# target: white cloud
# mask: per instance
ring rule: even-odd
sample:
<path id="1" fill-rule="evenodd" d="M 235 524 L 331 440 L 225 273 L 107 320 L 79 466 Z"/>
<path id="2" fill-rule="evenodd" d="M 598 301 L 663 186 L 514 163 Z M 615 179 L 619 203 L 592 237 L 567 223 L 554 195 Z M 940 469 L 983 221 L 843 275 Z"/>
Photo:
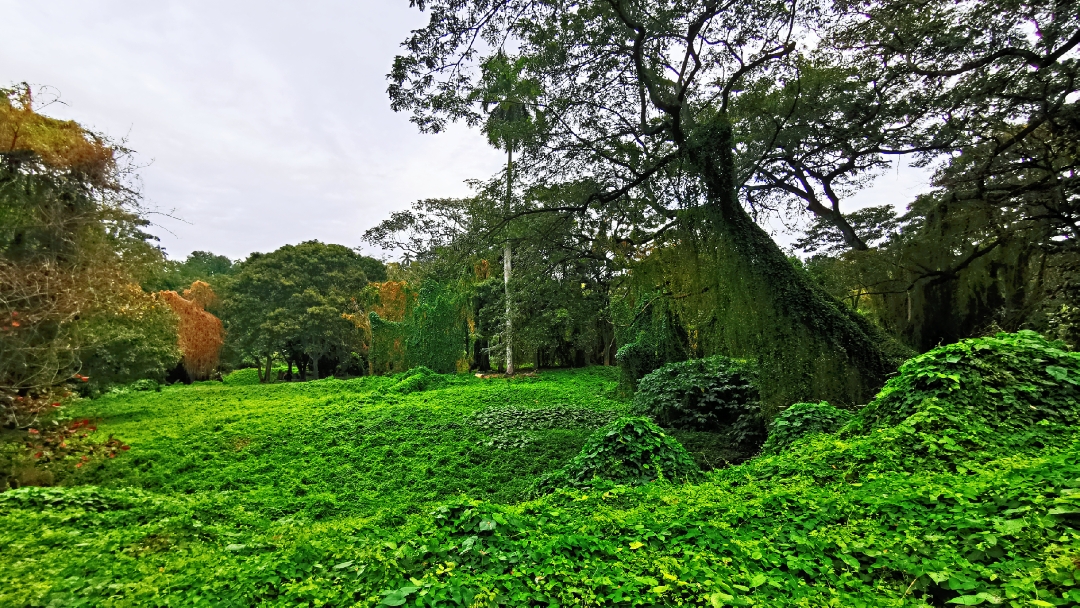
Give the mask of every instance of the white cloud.
<path id="1" fill-rule="evenodd" d="M 264 3 L 248 1 L 186 2 L 72 1 L 35 2 L 0 0 L 0 30 L 1 83 L 25 81 L 58 89 L 66 105 L 51 105 L 45 113 L 74 120 L 115 137 L 125 137 L 147 165 L 141 172 L 147 204 L 165 211 L 174 210 L 184 223 L 155 214 L 156 233 L 172 258 L 182 258 L 192 250 L 207 249 L 235 258 L 312 238 L 355 246 L 364 230 L 418 198 L 467 195 L 464 179 L 485 177 L 499 170 L 503 158 L 477 133 L 458 127 L 436 136 L 418 134 L 407 116 L 390 111 L 385 78 L 400 41 L 427 18 L 403 2 L 364 2 Z"/>

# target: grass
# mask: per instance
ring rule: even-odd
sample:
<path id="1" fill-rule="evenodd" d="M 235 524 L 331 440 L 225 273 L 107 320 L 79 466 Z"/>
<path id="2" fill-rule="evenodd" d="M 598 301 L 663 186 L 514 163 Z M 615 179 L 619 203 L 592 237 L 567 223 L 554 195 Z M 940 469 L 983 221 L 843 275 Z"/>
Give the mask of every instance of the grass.
<path id="1" fill-rule="evenodd" d="M 568 491 L 530 500 L 533 483 L 573 458 L 594 428 L 623 410 L 612 369 L 594 368 L 512 380 L 444 376 L 429 390 L 406 392 L 401 378 L 368 378 L 259 386 L 239 375 L 226 382 L 111 395 L 78 405 L 77 415 L 99 419 L 94 440 L 117 436 L 132 449 L 84 467 L 56 469 L 59 488 L 25 488 L 0 494 L 0 606 L 780 606 L 939 606 L 956 605 L 1067 606 L 1080 604 L 1080 439 L 1076 426 L 1046 423 L 1007 437 L 982 427 L 955 426 L 956 413 L 929 400 L 900 425 L 853 438 L 822 434 L 797 442 L 788 452 L 709 472 L 704 483 Z M 699 461 L 722 458 L 716 446 L 698 452 Z"/>

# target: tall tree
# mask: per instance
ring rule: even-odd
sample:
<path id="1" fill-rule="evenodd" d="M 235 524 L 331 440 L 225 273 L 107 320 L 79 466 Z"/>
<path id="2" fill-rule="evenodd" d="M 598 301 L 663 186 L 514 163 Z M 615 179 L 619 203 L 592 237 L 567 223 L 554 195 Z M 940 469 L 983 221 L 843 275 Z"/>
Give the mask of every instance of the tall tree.
<path id="1" fill-rule="evenodd" d="M 414 0 L 413 5 L 430 12 L 429 23 L 403 43 L 407 53 L 395 59 L 389 91 L 394 109 L 408 111 L 423 131 L 439 131 L 450 120 L 482 121 L 473 93 L 481 87 L 485 48 L 513 48 L 527 75 L 539 84 L 538 106 L 544 109 L 546 126 L 526 164 L 537 183 L 587 179 L 596 187 L 565 207 L 582 212 L 650 200 L 649 191 L 663 188 L 662 181 L 683 182 L 683 198 L 653 201 L 656 214 L 675 217 L 686 231 L 699 235 L 715 260 L 714 288 L 726 294 L 717 300 L 716 325 L 730 354 L 756 356 L 776 382 L 762 396 L 774 410 L 798 399 L 827 398 L 849 403 L 864 402 L 875 392 L 896 363 L 880 346 L 886 341 L 869 323 L 839 305 L 791 265 L 782 251 L 746 210 L 739 195 L 735 143 L 733 103 L 758 81 L 797 78 L 796 54 L 799 33 L 813 28 L 819 5 L 775 0 L 724 3 L 714 0 L 671 1 L 601 0 L 570 3 L 540 0 Z"/>
<path id="2" fill-rule="evenodd" d="M 497 148 L 505 149 L 507 153 L 506 180 L 506 190 L 503 209 L 506 219 L 511 215 L 513 196 L 513 153 L 528 138 L 533 127 L 533 105 L 539 93 L 536 81 L 521 77 L 525 66 L 521 59 L 511 62 L 505 53 L 500 51 L 483 63 L 481 70 L 482 74 L 479 88 L 472 95 L 479 100 L 487 117 L 482 128 L 490 143 Z M 513 322 L 513 303 L 511 291 L 512 251 L 508 229 L 503 249 L 503 276 L 505 307 L 505 367 L 507 375 L 514 375 Z"/>

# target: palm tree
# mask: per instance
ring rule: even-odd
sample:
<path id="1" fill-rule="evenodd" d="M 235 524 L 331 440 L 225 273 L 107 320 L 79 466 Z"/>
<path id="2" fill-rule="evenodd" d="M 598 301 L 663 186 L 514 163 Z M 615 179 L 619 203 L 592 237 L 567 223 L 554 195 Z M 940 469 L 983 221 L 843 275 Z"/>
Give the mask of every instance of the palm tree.
<path id="1" fill-rule="evenodd" d="M 515 149 L 520 147 L 534 129 L 534 102 L 539 93 L 537 82 L 521 77 L 525 66 L 523 60 L 511 61 L 501 50 L 482 65 L 482 84 L 474 100 L 479 100 L 487 117 L 482 129 L 493 147 L 507 150 L 506 195 L 504 203 L 504 215 L 509 219 L 513 192 L 513 154 Z M 503 271 L 506 312 L 505 340 L 506 348 L 506 375 L 514 375 L 512 329 L 512 303 L 510 290 L 511 266 L 511 249 L 508 224 L 503 256 Z"/>

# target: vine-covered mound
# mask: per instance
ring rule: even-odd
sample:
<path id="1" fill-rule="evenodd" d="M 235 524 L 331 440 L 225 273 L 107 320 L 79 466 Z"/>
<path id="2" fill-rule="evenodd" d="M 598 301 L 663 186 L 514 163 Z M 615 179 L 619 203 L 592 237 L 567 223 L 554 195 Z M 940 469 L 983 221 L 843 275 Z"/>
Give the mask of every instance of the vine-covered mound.
<path id="1" fill-rule="evenodd" d="M 560 487 L 588 488 L 598 485 L 639 485 L 661 479 L 676 481 L 699 481 L 702 476 L 701 470 L 680 443 L 665 433 L 646 417 L 624 417 L 600 429 L 590 437 L 578 455 L 562 469 L 542 479 L 538 486 L 540 492 L 545 493 Z"/>
<path id="2" fill-rule="evenodd" d="M 732 443 L 755 451 L 764 439 L 765 431 L 755 373 L 751 363 L 720 356 L 668 364 L 646 375 L 639 381 L 633 404 L 632 414 L 651 417 L 664 427 L 682 430 L 720 432 L 728 434 Z"/>
<path id="3" fill-rule="evenodd" d="M 767 439 L 762 451 L 766 454 L 776 454 L 786 449 L 797 440 L 812 434 L 836 432 L 850 420 L 852 414 L 832 406 L 827 401 L 818 403 L 797 403 L 784 410 L 770 425 Z"/>
<path id="4" fill-rule="evenodd" d="M 446 380 L 443 376 L 424 366 L 417 366 L 395 376 L 395 383 L 389 389 L 389 391 L 402 394 L 406 394 L 428 390 L 440 387 L 446 385 Z"/>
<path id="5" fill-rule="evenodd" d="M 902 365 L 897 376 L 889 380 L 873 402 L 867 405 L 844 431 L 845 436 L 865 434 L 876 428 L 895 427 L 922 409 L 923 403 L 931 399 L 972 423 L 988 426 L 997 431 L 1026 429 L 1043 420 L 1053 423 L 1074 424 L 1080 421 L 1080 353 L 1067 351 L 1061 342 L 1050 342 L 1031 330 L 1012 334 L 1000 333 L 993 337 L 969 339 L 937 348 L 909 360 Z"/>

